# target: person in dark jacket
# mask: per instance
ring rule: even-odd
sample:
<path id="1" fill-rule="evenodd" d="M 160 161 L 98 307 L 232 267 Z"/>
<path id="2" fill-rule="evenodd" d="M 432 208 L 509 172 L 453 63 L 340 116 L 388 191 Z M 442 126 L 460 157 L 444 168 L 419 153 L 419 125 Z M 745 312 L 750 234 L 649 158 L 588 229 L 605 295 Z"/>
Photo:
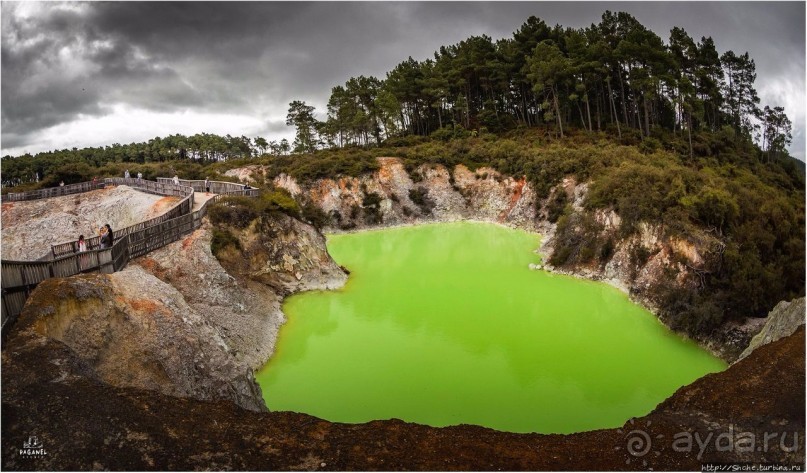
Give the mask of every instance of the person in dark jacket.
<path id="1" fill-rule="evenodd" d="M 106 230 L 101 237 L 100 244 L 101 242 L 101 248 L 103 249 L 112 247 L 114 240 L 113 232 L 109 224 L 107 224 L 101 228 Z"/>
<path id="2" fill-rule="evenodd" d="M 108 240 L 110 248 L 113 245 L 114 241 L 114 237 L 113 232 L 109 224 L 106 224 L 105 226 L 107 230 Z"/>

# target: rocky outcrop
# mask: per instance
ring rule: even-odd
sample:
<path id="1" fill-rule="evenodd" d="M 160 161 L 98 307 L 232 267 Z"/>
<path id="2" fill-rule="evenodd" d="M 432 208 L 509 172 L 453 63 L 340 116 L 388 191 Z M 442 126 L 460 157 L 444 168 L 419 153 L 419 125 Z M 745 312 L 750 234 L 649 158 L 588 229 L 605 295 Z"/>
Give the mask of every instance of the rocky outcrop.
<path id="1" fill-rule="evenodd" d="M 491 221 L 539 232 L 544 236 L 540 250 L 547 261 L 556 249 L 556 225 L 548 220 L 548 208 L 557 193 L 564 192 L 575 216 L 588 215 L 584 207 L 589 184 L 569 176 L 551 191 L 548 198 L 538 201 L 532 185 L 523 178 L 507 177 L 490 168 L 481 168 L 471 171 L 462 164 L 449 169 L 441 165 L 422 165 L 409 174 L 398 158 L 378 158 L 379 168 L 376 172 L 356 178 L 322 179 L 303 185 L 284 173 L 274 179 L 274 184 L 287 190 L 299 199 L 313 202 L 331 217 L 330 227 L 334 230 L 464 219 Z M 662 227 L 640 224 L 637 232 L 624 239 L 620 234 L 621 217 L 612 210 L 599 210 L 591 212 L 601 242 L 611 240 L 613 247 L 606 259 L 600 263 L 579 264 L 571 263 L 556 267 L 549 265 L 547 269 L 610 283 L 628 293 L 651 310 L 658 306 L 656 286 L 668 287 L 672 284 L 684 287 L 695 287 L 699 282 L 697 271 L 704 263 L 705 254 L 718 244 L 715 238 L 705 233 L 673 238 L 665 238 Z M 380 221 L 366 218 L 365 196 L 376 193 L 380 198 Z M 412 200 L 412 190 L 421 192 L 432 206 L 428 210 Z M 239 175 L 258 172 L 254 167 L 232 170 Z M 637 260 L 636 254 L 642 254 L 641 262 Z"/>
<path id="2" fill-rule="evenodd" d="M 59 279 L 47 279 L 36 288 L 15 327 L 16 334 L 6 350 L 30 350 L 45 343 L 57 342 L 68 348 L 93 377 L 111 386 L 154 390 L 168 395 L 206 400 L 229 400 L 244 408 L 255 411 L 266 410 L 260 391 L 250 372 L 233 361 L 227 346 L 214 328 L 198 313 L 189 306 L 175 289 L 134 265 L 121 272 L 108 275 L 91 274 Z"/>
<path id="3" fill-rule="evenodd" d="M 782 301 L 769 313 L 764 326 L 759 333 L 755 336 L 751 340 L 748 346 L 738 358 L 743 359 L 761 346 L 775 341 L 793 334 L 799 327 L 805 324 L 805 298 L 803 297 L 789 301 Z"/>
<path id="4" fill-rule="evenodd" d="M 228 230 L 239 240 L 240 248 L 228 248 L 221 252 L 218 258 L 211 253 L 212 228 L 209 223 L 182 239 L 133 262 L 176 289 L 190 306 L 218 331 L 232 355 L 249 370 L 258 370 L 273 353 L 278 331 L 285 319 L 281 309 L 283 296 L 297 291 L 339 288 L 346 282 L 347 275 L 330 257 L 326 249 L 324 237 L 311 226 L 283 214 L 276 214 L 243 230 L 232 228 Z"/>
<path id="5" fill-rule="evenodd" d="M 176 197 L 162 197 L 138 191 L 130 187 L 124 185 L 83 193 L 32 201 L 12 202 L 3 202 L 2 207 L 2 226 L 3 260 L 35 260 L 49 254 L 52 245 L 76 240 L 81 233 L 87 238 L 95 237 L 100 226 L 108 223 L 115 230 L 155 217 L 164 213 L 177 203 L 180 199 Z"/>
<path id="6" fill-rule="evenodd" d="M 263 284 L 229 273 L 211 252 L 211 226 L 206 221 L 201 228 L 182 239 L 136 260 L 130 264 L 136 265 L 173 287 L 181 294 L 188 306 L 198 313 L 218 332 L 234 359 L 249 371 L 257 370 L 272 354 L 278 331 L 285 320 L 281 311 L 281 297 L 274 291 Z"/>
<path id="7" fill-rule="evenodd" d="M 721 373 L 711 374 L 681 389 L 647 416 L 628 421 L 622 428 L 563 435 L 517 434 L 468 425 L 439 428 L 388 420 L 359 424 L 332 423 L 306 415 L 287 412 L 248 412 L 227 401 L 208 402 L 167 396 L 155 391 L 113 387 L 93 379 L 76 353 L 51 338 L 24 345 L 14 341 L 4 350 L 2 364 L 2 466 L 3 471 L 86 470 L 419 470 L 510 471 L 533 470 L 666 470 L 695 471 L 704 463 L 729 462 L 804 464 L 805 411 L 803 394 L 805 389 L 804 332 L 802 328 L 793 335 L 764 346 Z M 37 435 L 48 455 L 28 458 L 20 454 L 21 446 L 33 435 Z M 737 444 L 734 448 L 726 448 L 729 437 Z"/>
<path id="8" fill-rule="evenodd" d="M 725 361 L 729 363 L 735 362 L 739 358 L 741 353 L 748 347 L 753 337 L 758 334 L 766 322 L 767 318 L 758 318 L 750 317 L 740 321 L 730 321 L 717 328 L 708 338 L 701 338 L 700 342 L 712 352 Z"/>
<path id="9" fill-rule="evenodd" d="M 490 168 L 480 168 L 473 171 L 462 165 L 449 169 L 441 165 L 422 165 L 409 173 L 399 158 L 378 158 L 378 171 L 358 177 L 331 178 L 302 183 L 285 174 L 274 177 L 274 184 L 289 191 L 299 202 L 312 202 L 330 217 L 328 229 L 338 231 L 435 221 L 470 219 L 495 222 L 542 233 L 540 252 L 548 264 L 563 246 L 577 245 L 568 249 L 571 256 L 555 265 L 545 264 L 544 269 L 608 283 L 629 294 L 633 300 L 662 317 L 662 321 L 675 328 L 678 322 L 661 311 L 672 290 L 693 291 L 702 286 L 707 259 L 724 249 L 722 242 L 709 232 L 690 229 L 686 234 L 670 236 L 662 226 L 640 223 L 632 232 L 623 231 L 621 217 L 611 209 L 590 210 L 585 207 L 589 184 L 569 175 L 552 189 L 546 199 L 538 200 L 532 185 L 522 177 L 507 177 Z M 734 361 L 759 326 L 752 318 L 740 324 L 730 323 L 707 336 L 699 336 L 696 341 L 726 361 Z M 268 171 L 258 165 L 232 170 L 233 175 L 264 179 Z M 558 235 L 557 217 L 565 207 L 551 208 L 558 202 L 568 202 L 567 223 L 562 235 Z"/>
<path id="10" fill-rule="evenodd" d="M 262 166 L 256 165 L 250 165 L 243 167 L 229 170 L 224 173 L 225 176 L 234 177 L 247 184 L 255 185 L 263 181 L 263 177 L 266 169 Z"/>
<path id="11" fill-rule="evenodd" d="M 563 190 L 567 195 L 573 210 L 571 224 L 563 236 L 557 235 L 555 225 L 542 224 L 548 234 L 541 249 L 549 260 L 562 243 L 557 238 L 578 239 L 581 246 L 593 247 L 600 252 L 581 263 L 572 258 L 558 266 L 549 265 L 548 270 L 606 282 L 630 294 L 632 298 L 654 312 L 659 305 L 658 287 L 695 287 L 699 282 L 695 268 L 702 267 L 704 260 L 703 254 L 708 251 L 711 245 L 718 244 L 714 238 L 702 233 L 687 235 L 687 239 L 680 237 L 666 237 L 661 225 L 652 225 L 642 222 L 626 237 L 621 232 L 622 218 L 611 209 L 583 210 L 588 190 L 588 183 L 579 183 L 572 177 L 564 179 L 552 192 L 551 199 L 554 193 Z M 602 254 L 606 245 L 610 245 L 607 256 Z"/>
<path id="12" fill-rule="evenodd" d="M 356 178 L 348 177 L 321 179 L 304 186 L 283 173 L 274 179 L 274 184 L 287 190 L 298 199 L 312 201 L 331 217 L 329 229 L 334 231 L 372 227 L 381 224 L 387 226 L 433 221 L 448 221 L 462 219 L 484 220 L 533 229 L 535 213 L 534 208 L 535 197 L 533 187 L 523 178 L 507 177 L 490 168 L 481 168 L 471 171 L 462 164 L 450 169 L 440 165 L 421 165 L 410 174 L 398 158 L 377 158 L 380 166 L 376 172 Z M 364 198 L 372 194 L 378 195 L 380 201 L 376 208 L 368 209 L 369 202 Z M 246 167 L 231 171 L 241 174 L 246 172 Z M 381 219 L 375 219 L 376 212 Z"/>
<path id="13" fill-rule="evenodd" d="M 239 248 L 230 247 L 218 254 L 218 258 L 230 273 L 268 286 L 281 296 L 304 290 L 333 289 L 341 287 L 347 281 L 347 274 L 331 258 L 327 251 L 325 237 L 313 227 L 283 213 L 277 213 L 270 217 L 262 217 L 254 220 L 246 230 L 228 229 L 239 241 Z"/>

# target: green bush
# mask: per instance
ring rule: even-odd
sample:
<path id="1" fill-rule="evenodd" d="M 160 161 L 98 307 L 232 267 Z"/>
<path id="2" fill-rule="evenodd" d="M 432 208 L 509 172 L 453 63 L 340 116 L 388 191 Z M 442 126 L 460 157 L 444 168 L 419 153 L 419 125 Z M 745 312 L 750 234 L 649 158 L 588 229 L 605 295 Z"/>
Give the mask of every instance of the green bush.
<path id="1" fill-rule="evenodd" d="M 706 225 L 716 227 L 721 233 L 726 225 L 731 225 L 739 215 L 739 208 L 736 198 L 723 189 L 717 189 L 710 186 L 705 186 L 697 195 L 682 197 L 681 202 L 685 208 L 692 208 L 699 221 Z"/>
<path id="2" fill-rule="evenodd" d="M 639 150 L 644 154 L 651 154 L 657 151 L 662 147 L 661 143 L 658 139 L 651 137 L 647 137 L 641 142 L 639 146 Z"/>
<path id="3" fill-rule="evenodd" d="M 327 213 L 326 213 L 318 206 L 309 200 L 306 200 L 301 208 L 301 218 L 318 229 L 322 229 L 330 223 L 330 220 Z M 336 216 L 341 217 L 337 211 Z M 340 221 L 338 217 L 336 221 Z"/>
<path id="4" fill-rule="evenodd" d="M 380 211 L 380 203 L 382 199 L 380 195 L 374 192 L 369 192 L 364 195 L 362 203 L 362 206 L 364 210 L 365 218 L 365 222 L 368 224 L 377 224 L 383 222 L 383 217 Z"/>
<path id="5" fill-rule="evenodd" d="M 208 215 L 211 221 L 215 225 L 228 225 L 242 229 L 248 227 L 254 220 L 260 216 L 262 209 L 259 200 L 251 198 L 239 196 L 235 196 L 222 199 L 208 208 Z"/>
<path id="6" fill-rule="evenodd" d="M 211 251 L 215 257 L 223 250 L 228 247 L 233 247 L 240 250 L 241 246 L 240 242 L 232 233 L 225 229 L 214 228 L 212 232 Z"/>
<path id="7" fill-rule="evenodd" d="M 59 167 L 39 182 L 41 187 L 57 187 L 62 181 L 66 185 L 89 181 L 94 177 L 94 171 L 87 163 L 70 163 Z"/>
<path id="8" fill-rule="evenodd" d="M 208 208 L 208 212 L 211 222 L 217 225 L 230 225 L 236 228 L 246 228 L 256 219 L 263 215 L 279 212 L 297 218 L 301 217 L 301 209 L 296 200 L 284 189 L 275 188 L 263 191 L 259 198 L 240 196 L 231 196 L 223 198 Z"/>
<path id="9" fill-rule="evenodd" d="M 568 203 L 568 197 L 565 190 L 562 187 L 558 186 L 555 191 L 553 196 L 547 204 L 547 218 L 549 222 L 556 223 L 560 217 L 566 210 Z"/>
<path id="10" fill-rule="evenodd" d="M 300 217 L 300 207 L 296 200 L 292 197 L 290 193 L 284 189 L 276 188 L 277 189 L 267 190 L 262 192 L 258 200 L 260 208 L 263 212 L 281 212 L 294 217 Z"/>
<path id="11" fill-rule="evenodd" d="M 409 189 L 409 197 L 412 202 L 418 206 L 424 215 L 430 215 L 436 204 L 429 196 L 427 188 L 419 187 Z"/>
<path id="12" fill-rule="evenodd" d="M 601 240 L 600 235 L 602 228 L 589 212 L 579 213 L 565 214 L 559 218 L 556 228 L 554 251 L 549 261 L 553 266 L 571 265 L 587 263 L 603 253 L 601 247 L 607 243 Z"/>
<path id="13" fill-rule="evenodd" d="M 449 126 L 445 126 L 433 132 L 430 136 L 433 140 L 448 141 L 455 139 L 471 137 L 471 133 L 464 128 L 460 124 L 453 127 Z"/>

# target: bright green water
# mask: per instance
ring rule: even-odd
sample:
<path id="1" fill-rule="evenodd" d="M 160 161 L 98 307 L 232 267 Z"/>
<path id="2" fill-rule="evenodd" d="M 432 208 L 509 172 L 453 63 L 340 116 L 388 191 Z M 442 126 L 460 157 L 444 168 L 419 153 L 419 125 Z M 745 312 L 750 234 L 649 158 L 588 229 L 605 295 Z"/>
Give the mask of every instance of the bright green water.
<path id="1" fill-rule="evenodd" d="M 353 423 L 392 418 L 436 426 L 468 423 L 514 432 L 566 433 L 621 426 L 628 418 L 646 414 L 678 388 L 707 373 L 723 370 L 726 364 L 667 330 L 654 316 L 608 285 L 528 269 L 528 264 L 540 262 L 533 251 L 539 244 L 539 236 L 490 224 L 463 222 L 331 235 L 327 246 L 333 258 L 352 272 L 344 290 L 304 293 L 288 298 L 283 307 L 289 321 L 281 329 L 275 355 L 257 376 L 269 409 L 303 412 L 333 421 Z"/>

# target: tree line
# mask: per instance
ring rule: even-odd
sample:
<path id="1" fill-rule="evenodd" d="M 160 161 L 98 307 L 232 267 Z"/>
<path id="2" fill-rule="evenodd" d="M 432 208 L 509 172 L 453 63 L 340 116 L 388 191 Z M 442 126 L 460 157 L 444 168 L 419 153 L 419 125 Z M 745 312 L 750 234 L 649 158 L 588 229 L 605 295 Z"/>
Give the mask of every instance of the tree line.
<path id="1" fill-rule="evenodd" d="M 494 41 L 488 36 L 473 36 L 454 45 L 440 47 L 433 57 L 419 62 L 410 57 L 388 72 L 385 79 L 360 76 L 332 88 L 324 121 L 317 120 L 315 108 L 298 99 L 290 103 L 286 124 L 296 127 L 295 152 L 309 152 L 319 148 L 380 145 L 384 139 L 397 136 L 464 133 L 471 129 L 498 132 L 520 127 L 544 126 L 561 139 L 568 127 L 610 132 L 621 138 L 625 129 L 636 130 L 643 139 L 662 129 L 686 138 L 692 155 L 692 133 L 731 128 L 738 139 L 756 140 L 767 157 L 786 153 L 793 127 L 782 106 L 759 108 L 760 100 L 754 86 L 756 75 L 754 59 L 731 51 L 719 54 L 711 37 L 703 37 L 697 42 L 681 28 L 673 28 L 667 43 L 627 13 L 605 11 L 599 24 L 579 29 L 550 26 L 533 15 L 509 38 Z"/>
<path id="2" fill-rule="evenodd" d="M 156 137 L 146 142 L 132 143 L 123 145 L 116 143 L 109 146 L 65 149 L 39 153 L 35 155 L 27 154 L 17 157 L 3 156 L 3 187 L 11 187 L 22 184 L 37 182 L 62 167 L 84 164 L 95 169 L 109 163 L 158 163 L 181 160 L 207 164 L 234 159 L 255 157 L 268 153 L 276 155 L 288 154 L 292 149 L 287 139 L 267 141 L 264 137 L 229 136 L 202 133 L 189 136 L 178 134 L 170 135 L 164 138 Z"/>

